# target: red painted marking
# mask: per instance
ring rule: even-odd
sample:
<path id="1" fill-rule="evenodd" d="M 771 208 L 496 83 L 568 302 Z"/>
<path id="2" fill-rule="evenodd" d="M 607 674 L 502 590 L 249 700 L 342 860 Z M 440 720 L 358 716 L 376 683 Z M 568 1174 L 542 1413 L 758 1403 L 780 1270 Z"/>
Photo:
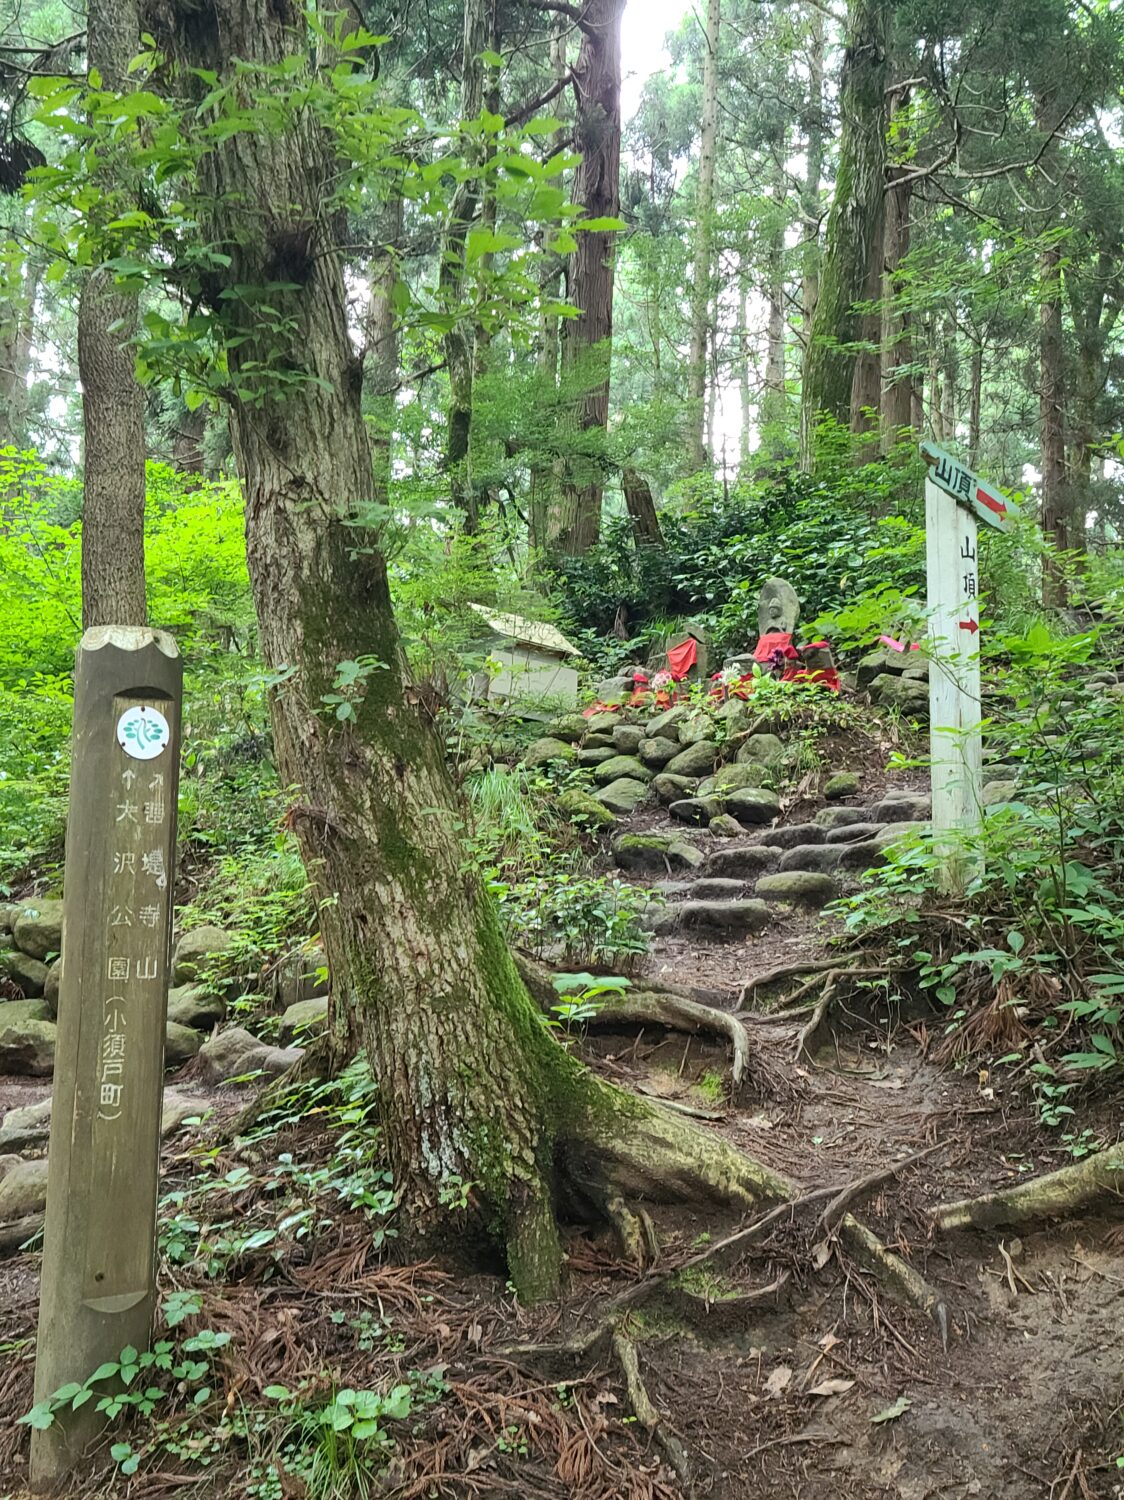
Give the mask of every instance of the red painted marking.
<path id="1" fill-rule="evenodd" d="M 977 501 L 982 504 L 998 516 L 1005 517 L 1007 513 L 1007 508 L 1005 504 L 991 496 L 981 488 L 977 488 Z"/>
<path id="2" fill-rule="evenodd" d="M 980 627 L 977 622 L 971 620 L 959 622 L 959 629 L 963 631 L 967 631 L 973 634 L 977 633 Z"/>

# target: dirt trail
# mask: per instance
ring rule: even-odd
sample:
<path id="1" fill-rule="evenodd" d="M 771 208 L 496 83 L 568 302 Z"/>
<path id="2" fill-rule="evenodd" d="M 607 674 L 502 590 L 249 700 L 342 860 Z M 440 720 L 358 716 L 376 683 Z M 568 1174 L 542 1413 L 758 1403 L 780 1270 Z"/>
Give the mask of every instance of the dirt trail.
<path id="1" fill-rule="evenodd" d="M 777 1496 L 911 1500 L 969 1496 L 1061 1500 L 1124 1496 L 1124 1360 L 1124 1229 L 1120 1217 L 1077 1220 L 1017 1236 L 999 1231 L 933 1238 L 928 1208 L 1066 1165 L 1071 1159 L 1056 1134 L 1039 1127 L 1027 1096 L 1007 1098 L 972 1066 L 961 1071 L 938 1067 L 925 1056 L 937 1018 L 911 1028 L 874 994 L 874 1005 L 833 1010 L 809 1057 L 793 1061 L 800 1022 L 749 1015 L 753 1083 L 738 1101 L 713 1109 L 715 1075 L 728 1064 L 723 1044 L 670 1035 L 617 1048 L 604 1036 L 596 1049 L 644 1090 L 719 1114 L 711 1127 L 810 1188 L 851 1182 L 930 1146 L 939 1148 L 865 1201 L 859 1215 L 940 1290 L 953 1313 L 948 1349 L 930 1320 L 896 1306 L 842 1252 L 818 1271 L 814 1234 L 784 1224 L 736 1265 L 697 1280 L 688 1293 L 652 1312 L 641 1351 L 649 1392 L 695 1460 L 694 1494 L 730 1500 Z M 735 914 L 721 934 L 680 927 L 657 938 L 647 975 L 708 991 L 711 1003 L 735 1009 L 743 986 L 772 967 L 822 958 L 834 927 L 813 911 L 777 903 L 763 932 L 741 935 Z M 711 855 L 697 873 L 675 876 L 671 901 L 691 903 L 697 882 L 738 861 L 730 851 L 792 842 L 767 829 L 721 844 L 700 829 L 694 841 Z M 761 871 L 833 868 L 829 844 L 801 842 L 809 856 L 779 851 Z M 887 816 L 886 788 L 867 785 L 860 800 L 863 826 Z M 788 1270 L 784 1289 L 764 1306 L 743 1299 Z M 861 866 L 852 845 L 838 874 L 846 886 Z M 678 1217 L 673 1234 L 684 1245 L 698 1229 Z M 645 831 L 685 831 L 648 813 Z M 1106 1118 L 1104 1136 L 1114 1140 L 1118 1122 Z M 870 828 L 857 832 L 874 854 Z M 754 876 L 740 898 L 753 898 Z"/>

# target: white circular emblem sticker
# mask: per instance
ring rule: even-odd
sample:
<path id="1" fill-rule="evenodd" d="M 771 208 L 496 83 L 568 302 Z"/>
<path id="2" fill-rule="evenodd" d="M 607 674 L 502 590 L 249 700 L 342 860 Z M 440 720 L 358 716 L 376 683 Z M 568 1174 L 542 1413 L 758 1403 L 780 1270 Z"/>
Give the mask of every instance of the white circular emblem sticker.
<path id="1" fill-rule="evenodd" d="M 133 758 L 145 761 L 155 759 L 164 751 L 170 742 L 170 727 L 162 713 L 151 707 L 131 707 L 121 715 L 117 725 L 117 740 L 126 753 Z"/>

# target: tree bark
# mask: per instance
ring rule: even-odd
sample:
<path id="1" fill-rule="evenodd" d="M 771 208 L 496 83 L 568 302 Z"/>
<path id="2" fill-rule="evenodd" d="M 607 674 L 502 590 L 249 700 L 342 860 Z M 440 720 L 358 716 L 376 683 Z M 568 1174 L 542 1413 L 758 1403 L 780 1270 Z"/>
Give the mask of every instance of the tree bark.
<path id="1" fill-rule="evenodd" d="M 593 218 L 618 217 L 621 131 L 621 21 L 626 0 L 587 0 L 581 11 L 582 42 L 575 70 L 575 147 L 582 157 L 574 181 L 573 199 Z M 580 316 L 567 322 L 563 342 L 564 365 L 570 372 L 579 371 L 586 388 L 580 404 L 579 425 L 584 432 L 605 432 L 608 426 L 614 275 L 614 236 L 609 231 L 580 232 L 570 268 L 570 299 L 580 310 Z M 600 534 L 603 485 L 596 454 L 581 461 L 583 472 L 570 478 L 564 487 L 558 514 L 552 518 L 550 549 L 568 555 L 582 554 L 595 544 Z"/>
<path id="2" fill-rule="evenodd" d="M 1040 255 L 1041 300 L 1039 313 L 1040 393 L 1039 414 L 1040 426 L 1041 528 L 1059 553 L 1066 553 L 1071 546 L 1069 505 L 1066 493 L 1062 321 L 1060 283 L 1061 248 L 1052 243 Z M 1045 604 L 1064 608 L 1068 592 L 1063 568 L 1051 557 L 1044 560 L 1043 590 Z"/>
<path id="3" fill-rule="evenodd" d="M 761 444 L 767 457 L 779 462 L 785 455 L 788 443 L 788 404 L 786 386 L 785 247 L 786 218 L 784 211 L 786 188 L 784 161 L 787 136 L 778 144 L 773 186 L 774 219 L 769 232 L 765 263 L 766 294 L 768 306 L 765 376 L 761 407 Z"/>
<path id="4" fill-rule="evenodd" d="M 400 192 L 393 192 L 380 225 L 382 243 L 372 260 L 369 273 L 369 302 L 365 333 L 365 378 L 369 383 L 373 409 L 372 441 L 376 500 L 383 504 L 389 504 L 399 376 L 398 316 L 394 298 L 398 280 L 398 257 L 403 231 L 403 205 Z"/>
<path id="5" fill-rule="evenodd" d="M 806 468 L 813 465 L 816 424 L 825 416 L 847 425 L 851 419 L 856 357 L 850 348 L 864 338 L 866 319 L 855 307 L 869 295 L 872 267 L 878 265 L 884 219 L 885 139 L 885 93 L 887 70 L 888 0 L 850 0 L 841 84 L 841 125 L 839 158 L 832 209 L 829 216 L 819 293 L 806 366 L 801 417 L 802 456 Z"/>
<path id="6" fill-rule="evenodd" d="M 746 269 L 743 263 L 740 269 L 739 282 L 738 327 L 738 378 L 740 413 L 739 463 L 743 474 L 748 472 L 752 439 L 752 411 L 750 378 L 752 355 L 749 327 L 748 292 L 746 284 Z"/>
<path id="7" fill-rule="evenodd" d="M 883 390 L 882 395 L 883 449 L 888 452 L 899 442 L 912 435 L 913 411 L 912 343 L 910 333 L 910 314 L 894 304 L 901 291 L 900 280 L 902 264 L 909 252 L 911 240 L 912 182 L 907 167 L 893 166 L 890 170 L 885 209 L 882 297 Z M 890 122 L 909 103 L 909 90 L 902 87 L 896 89 L 890 98 Z"/>
<path id="8" fill-rule="evenodd" d="M 718 53 L 721 21 L 720 0 L 707 0 L 706 19 L 703 34 L 702 116 L 699 165 L 696 187 L 688 384 L 689 451 L 692 470 L 701 472 L 713 459 L 704 440 L 704 422 L 708 367 L 707 354 L 711 320 L 714 225 L 714 185 L 717 150 L 718 88 Z"/>
<path id="9" fill-rule="evenodd" d="M 803 384 L 807 383 L 807 363 L 811 342 L 811 332 L 818 300 L 821 256 L 820 233 L 820 192 L 823 170 L 825 127 L 825 18 L 818 6 L 811 6 L 806 18 L 809 40 L 809 89 L 806 118 L 804 122 L 806 173 L 801 195 L 801 205 L 805 228 L 805 238 L 802 256 L 802 310 Z"/>
<path id="10" fill-rule="evenodd" d="M 466 530 L 475 532 L 479 518 L 477 497 L 471 471 L 471 434 L 476 362 L 476 327 L 463 315 L 445 335 L 444 343 L 449 385 L 449 405 L 445 460 L 454 502 L 463 513 Z M 482 53 L 495 45 L 496 0 L 468 0 L 464 12 L 460 116 L 463 123 L 478 119 L 484 106 L 486 69 Z M 481 178 L 472 173 L 458 185 L 451 204 L 439 280 L 444 299 L 452 310 L 457 306 L 464 283 L 464 269 L 467 235 L 481 207 Z M 472 147 L 482 167 L 485 147 L 477 141 Z"/>
<path id="11" fill-rule="evenodd" d="M 0 332 L 0 445 L 24 448 L 27 444 L 28 388 L 35 323 L 35 312 L 43 266 L 34 255 L 29 255 L 22 273 L 19 293 L 6 300 L 3 311 L 3 326 Z"/>
<path id="12" fill-rule="evenodd" d="M 638 545 L 662 546 L 664 540 L 649 482 L 634 469 L 626 467 L 622 473 L 622 486 L 628 512 L 632 522 L 634 539 Z"/>
<path id="13" fill-rule="evenodd" d="M 147 621 L 144 562 L 145 469 L 144 396 L 135 378 L 135 360 L 129 340 L 137 330 L 137 297 L 116 288 L 113 273 L 99 266 L 86 273 L 80 296 L 77 337 L 79 371 L 83 393 L 84 443 L 84 495 L 81 566 L 84 627 L 114 624 L 143 625 Z M 104 88 L 122 90 L 128 88 L 128 64 L 139 48 L 140 28 L 136 0 L 90 0 L 87 17 L 87 67 L 100 73 Z"/>
<path id="14" fill-rule="evenodd" d="M 973 343 L 970 366 L 969 419 L 969 466 L 973 469 L 978 469 L 981 459 L 982 425 L 983 355 L 982 337 Z"/>

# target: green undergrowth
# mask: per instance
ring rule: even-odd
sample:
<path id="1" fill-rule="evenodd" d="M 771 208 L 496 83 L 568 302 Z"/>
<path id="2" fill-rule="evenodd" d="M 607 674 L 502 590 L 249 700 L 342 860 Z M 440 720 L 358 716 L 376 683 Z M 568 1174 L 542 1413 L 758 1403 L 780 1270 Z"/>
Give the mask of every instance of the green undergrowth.
<path id="1" fill-rule="evenodd" d="M 440 1369 L 414 1370 L 400 1359 L 407 1341 L 394 1312 L 377 1302 L 318 1291 L 309 1305 L 323 1361 L 316 1375 L 282 1343 L 249 1373 L 255 1327 L 237 1311 L 249 1305 L 229 1288 L 292 1297 L 293 1275 L 314 1266 L 318 1248 L 361 1225 L 367 1237 L 365 1253 L 376 1266 L 394 1233 L 397 1198 L 382 1156 L 371 1074 L 362 1057 L 331 1082 L 295 1086 L 276 1096 L 248 1133 L 232 1141 L 203 1139 L 179 1160 L 178 1177 L 160 1199 L 158 1230 L 160 1326 L 149 1350 L 128 1348 L 93 1372 L 74 1371 L 74 1379 L 21 1418 L 24 1424 L 45 1429 L 91 1401 L 107 1421 L 106 1447 L 123 1480 L 174 1465 L 178 1472 L 229 1485 L 258 1500 L 283 1500 L 297 1492 L 319 1500 L 374 1495 L 414 1419 L 444 1399 L 446 1388 Z"/>
<path id="2" fill-rule="evenodd" d="M 1119 638 L 1113 621 L 1078 634 L 1055 634 L 1042 624 L 1002 641 L 1003 659 L 991 662 L 985 742 L 991 757 L 985 779 L 1004 783 L 1001 800 L 986 808 L 981 836 L 961 842 L 960 856 L 971 873 L 964 900 L 952 899 L 940 887 L 948 857 L 926 836 L 908 837 L 891 852 L 884 866 L 864 876 L 860 893 L 836 906 L 853 937 L 882 950 L 943 1013 L 939 1056 L 984 1058 L 1009 1086 L 1033 1091 L 1042 1120 L 1067 1134 L 1079 1155 L 1084 1137 L 1074 1123 L 1083 1101 L 1106 1091 L 1118 1097 L 1124 1078 L 1124 701 L 1112 680 L 1097 681 L 1097 671 L 1114 658 Z"/>

